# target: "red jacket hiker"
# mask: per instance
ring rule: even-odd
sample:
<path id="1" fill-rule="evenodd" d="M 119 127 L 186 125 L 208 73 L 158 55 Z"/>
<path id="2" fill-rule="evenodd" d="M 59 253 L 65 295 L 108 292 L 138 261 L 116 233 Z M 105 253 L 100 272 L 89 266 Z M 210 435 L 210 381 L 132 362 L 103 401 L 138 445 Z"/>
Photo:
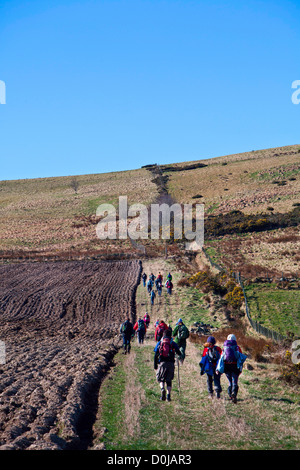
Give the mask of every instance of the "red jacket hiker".
<path id="1" fill-rule="evenodd" d="M 169 328 L 167 324 L 166 324 L 162 319 L 156 328 L 155 331 L 155 341 L 159 342 L 162 337 L 163 333 L 163 332 Z"/>
<path id="2" fill-rule="evenodd" d="M 206 356 L 206 355 L 208 352 L 211 346 L 211 343 L 205 343 L 204 345 L 205 347 L 203 351 L 202 357 Z M 215 346 L 215 348 L 220 354 L 220 355 L 222 354 L 222 350 L 219 346 Z"/>
<path id="3" fill-rule="evenodd" d="M 140 321 L 144 323 L 145 331 L 146 333 L 147 327 L 145 322 L 142 318 L 138 318 L 140 319 L 134 324 L 133 328 L 136 332 L 139 328 L 139 321 Z"/>

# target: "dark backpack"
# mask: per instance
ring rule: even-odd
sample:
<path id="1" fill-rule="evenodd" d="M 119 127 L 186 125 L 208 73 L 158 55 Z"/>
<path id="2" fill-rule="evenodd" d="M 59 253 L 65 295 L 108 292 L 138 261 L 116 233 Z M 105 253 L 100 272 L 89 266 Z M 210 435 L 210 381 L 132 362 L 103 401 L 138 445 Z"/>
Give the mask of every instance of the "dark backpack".
<path id="1" fill-rule="evenodd" d="M 159 348 L 159 356 L 160 360 L 164 361 L 169 360 L 173 360 L 174 358 L 174 348 L 173 348 L 171 343 L 171 339 L 167 337 L 166 337 L 161 340 Z"/>
<path id="2" fill-rule="evenodd" d="M 144 331 L 145 329 L 145 324 L 143 320 L 141 319 L 139 320 L 138 321 L 138 331 Z"/>
<path id="3" fill-rule="evenodd" d="M 213 345 L 213 347 L 208 349 L 207 356 L 210 363 L 217 363 L 220 357 L 220 353 Z"/>
<path id="4" fill-rule="evenodd" d="M 128 328 L 128 326 L 129 326 L 127 321 L 125 322 L 124 322 L 121 329 L 123 334 L 125 334 L 127 332 Z"/>
<path id="5" fill-rule="evenodd" d="M 178 332 L 177 336 L 179 340 L 187 339 L 189 336 L 189 332 L 185 325 L 180 325 L 178 329 Z"/>

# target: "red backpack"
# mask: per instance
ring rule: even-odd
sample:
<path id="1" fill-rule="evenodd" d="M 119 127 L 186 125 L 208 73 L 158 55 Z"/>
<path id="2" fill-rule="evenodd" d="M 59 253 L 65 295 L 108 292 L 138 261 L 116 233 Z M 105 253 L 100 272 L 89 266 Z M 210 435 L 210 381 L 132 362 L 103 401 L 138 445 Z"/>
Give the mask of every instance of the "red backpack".
<path id="1" fill-rule="evenodd" d="M 159 355 L 160 359 L 164 360 L 173 359 L 174 357 L 174 348 L 171 343 L 171 339 L 167 337 L 166 337 L 162 339 L 159 348 Z"/>
<path id="2" fill-rule="evenodd" d="M 159 324 L 157 328 L 156 337 L 158 342 L 159 341 L 160 341 L 163 335 L 163 333 L 165 330 L 165 325 L 163 324 Z"/>

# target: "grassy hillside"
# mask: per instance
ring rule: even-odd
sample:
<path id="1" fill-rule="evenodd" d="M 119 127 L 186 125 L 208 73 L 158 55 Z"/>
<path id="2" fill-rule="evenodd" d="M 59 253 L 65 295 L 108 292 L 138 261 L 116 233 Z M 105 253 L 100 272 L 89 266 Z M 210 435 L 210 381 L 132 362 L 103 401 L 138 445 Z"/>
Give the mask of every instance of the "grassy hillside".
<path id="1" fill-rule="evenodd" d="M 159 188 L 153 174 L 145 168 L 135 170 L 102 174 L 32 179 L 0 182 L 0 251 L 18 254 L 31 252 L 47 254 L 64 253 L 75 251 L 89 251 L 103 249 L 107 252 L 117 250 L 130 251 L 130 245 L 127 241 L 115 243 L 111 242 L 98 242 L 95 231 L 95 216 L 97 206 L 102 203 L 117 204 L 119 195 L 127 195 L 129 204 L 141 202 L 148 205 L 156 199 L 159 193 Z M 292 210 L 299 201 L 300 187 L 299 177 L 300 169 L 300 146 L 291 146 L 213 158 L 199 162 L 185 162 L 178 164 L 160 166 L 166 182 L 167 191 L 173 199 L 181 203 L 190 202 L 200 202 L 205 204 L 205 214 L 226 214 L 232 210 L 241 210 L 245 215 L 264 211 L 285 212 Z"/>
<path id="2" fill-rule="evenodd" d="M 200 168 L 185 170 L 187 163 L 174 165 L 179 171 L 166 172 L 169 178 L 168 185 L 170 194 L 178 201 L 183 203 L 196 202 L 205 204 L 206 214 L 211 213 L 215 214 L 227 212 L 231 210 L 241 210 L 245 213 L 265 212 L 270 207 L 279 212 L 287 212 L 293 208 L 293 204 L 299 202 L 300 188 L 300 145 L 248 152 L 240 154 L 214 158 L 200 161 L 207 166 Z"/>
<path id="3" fill-rule="evenodd" d="M 109 250 L 109 244 L 98 240 L 96 236 L 95 221 L 96 209 L 100 203 L 111 203 L 117 207 L 119 196 L 127 195 L 129 204 L 138 203 L 149 204 L 157 194 L 157 189 L 155 184 L 151 182 L 151 175 L 144 169 L 137 170 L 101 174 L 9 181 L 0 181 L 0 250 L 17 252 L 60 253 L 77 250 L 89 251 L 104 248 Z M 124 242 L 122 249 L 130 248 L 129 242 Z"/>

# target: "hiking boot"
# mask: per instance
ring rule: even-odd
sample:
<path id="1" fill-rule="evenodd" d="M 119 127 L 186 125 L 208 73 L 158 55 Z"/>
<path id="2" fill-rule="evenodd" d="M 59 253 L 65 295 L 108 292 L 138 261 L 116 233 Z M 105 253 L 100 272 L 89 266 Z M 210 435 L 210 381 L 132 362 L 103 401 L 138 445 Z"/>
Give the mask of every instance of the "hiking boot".
<path id="1" fill-rule="evenodd" d="M 216 394 L 216 398 L 219 399 L 220 399 L 220 392 L 217 392 Z"/>
<path id="2" fill-rule="evenodd" d="M 237 397 L 236 396 L 232 396 L 231 399 L 231 400 L 233 403 L 237 403 Z"/>
<path id="3" fill-rule="evenodd" d="M 164 390 L 162 390 L 160 399 L 163 401 L 167 400 L 166 399 L 166 391 Z"/>
<path id="4" fill-rule="evenodd" d="M 167 394 L 167 401 L 170 402 L 171 401 L 171 397 L 170 394 Z"/>

